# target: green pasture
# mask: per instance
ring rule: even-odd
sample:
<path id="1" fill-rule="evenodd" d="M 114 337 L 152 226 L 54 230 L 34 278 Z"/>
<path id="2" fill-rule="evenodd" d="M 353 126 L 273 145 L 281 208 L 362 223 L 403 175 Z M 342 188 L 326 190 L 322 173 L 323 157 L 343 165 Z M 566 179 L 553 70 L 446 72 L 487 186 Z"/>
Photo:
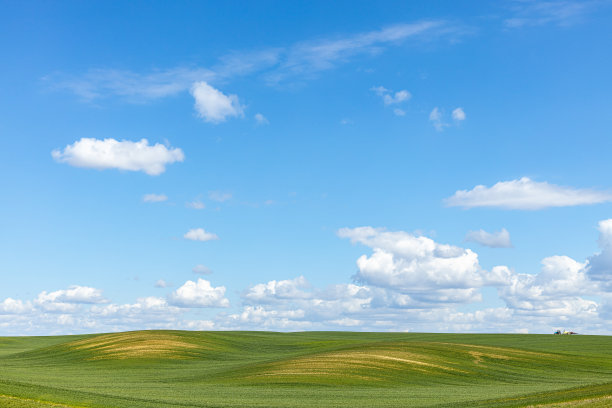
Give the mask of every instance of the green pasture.
<path id="1" fill-rule="evenodd" d="M 149 408 L 170 407 L 406 407 L 513 407 L 526 406 L 559 407 L 612 407 L 612 337 L 499 334 L 455 334 L 304 332 L 296 333 L 240 332 L 140 331 L 121 333 L 69 336 L 0 338 L 0 407 L 28 408 L 103 407 Z"/>

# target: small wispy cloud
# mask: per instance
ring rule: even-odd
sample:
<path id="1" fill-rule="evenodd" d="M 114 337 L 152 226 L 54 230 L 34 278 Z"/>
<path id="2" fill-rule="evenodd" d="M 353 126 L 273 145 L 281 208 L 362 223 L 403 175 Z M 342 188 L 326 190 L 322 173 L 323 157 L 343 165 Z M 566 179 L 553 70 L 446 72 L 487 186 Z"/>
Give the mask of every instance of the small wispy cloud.
<path id="1" fill-rule="evenodd" d="M 205 203 L 198 199 L 195 200 L 190 202 L 188 202 L 186 203 L 186 207 L 197 210 L 202 210 L 206 208 Z"/>
<path id="2" fill-rule="evenodd" d="M 440 132 L 444 130 L 444 128 L 449 126 L 449 124 L 443 122 L 442 117 L 442 113 L 439 109 L 438 107 L 434 107 L 432 111 L 431 111 L 429 115 L 429 119 L 432 123 L 435 129 Z"/>
<path id="3" fill-rule="evenodd" d="M 299 77 L 304 78 L 349 62 L 352 58 L 362 55 L 376 56 L 389 47 L 399 46 L 410 40 L 417 42 L 429 42 L 442 39 L 453 41 L 464 36 L 469 30 L 464 27 L 441 20 L 429 20 L 409 23 L 400 23 L 375 30 L 314 40 L 307 40 L 284 46 L 230 53 L 220 57 L 218 62 L 210 67 L 176 67 L 164 69 L 156 69 L 145 72 L 111 69 L 91 69 L 81 74 L 72 75 L 63 73 L 53 73 L 43 77 L 43 81 L 52 89 L 70 91 L 86 102 L 116 96 L 133 103 L 141 103 L 173 96 L 191 90 L 194 84 L 202 82 L 218 85 L 236 77 L 256 74 L 261 75 L 268 84 L 274 85 L 291 78 Z"/>
<path id="4" fill-rule="evenodd" d="M 202 264 L 197 264 L 199 265 L 194 266 L 192 270 L 192 272 L 198 274 L 207 275 L 212 274 L 212 270 L 206 266 Z"/>
<path id="5" fill-rule="evenodd" d="M 153 194 L 146 194 L 142 197 L 143 202 L 147 202 L 151 203 L 167 201 L 168 197 L 164 194 L 157 194 L 151 193 Z"/>
<path id="6" fill-rule="evenodd" d="M 270 82 L 277 82 L 289 76 L 309 74 L 334 68 L 337 65 L 348 61 L 353 57 L 364 54 L 375 55 L 379 54 L 387 47 L 400 44 L 410 39 L 425 41 L 429 41 L 443 37 L 458 37 L 463 35 L 463 30 L 444 21 L 438 20 L 430 20 L 411 23 L 402 23 L 386 27 L 379 30 L 370 31 L 351 35 L 313 41 L 306 41 L 295 44 L 285 49 L 281 56 L 279 66 L 272 71 L 267 77 Z"/>
<path id="7" fill-rule="evenodd" d="M 433 125 L 437 132 L 441 132 L 446 128 L 451 127 L 452 123 L 447 123 L 443 118 L 444 115 L 442 110 L 438 107 L 434 107 L 429 115 L 429 120 Z M 455 125 L 457 125 L 461 122 L 465 120 L 467 117 L 464 111 L 460 106 L 452 111 L 451 116 L 453 120 Z"/>
<path id="8" fill-rule="evenodd" d="M 453 120 L 458 121 L 463 121 L 466 119 L 466 115 L 463 109 L 464 108 L 458 107 L 452 111 L 452 116 Z"/>
<path id="9" fill-rule="evenodd" d="M 490 187 L 479 185 L 470 190 L 459 190 L 452 196 L 444 200 L 447 206 L 457 206 L 465 208 L 487 207 L 507 209 L 526 210 L 538 210 L 551 207 L 564 207 L 612 202 L 612 193 L 588 189 L 579 189 L 551 184 L 544 182 L 536 182 L 527 177 L 515 180 L 499 182 Z"/>
<path id="10" fill-rule="evenodd" d="M 409 100 L 412 95 L 406 90 L 402 90 L 394 92 L 382 86 L 376 86 L 369 89 L 382 99 L 385 106 L 396 105 Z M 404 116 L 406 112 L 402 109 L 398 107 L 393 109 L 393 113 L 397 116 Z"/>
<path id="11" fill-rule="evenodd" d="M 269 120 L 262 114 L 260 113 L 258 113 L 254 115 L 255 120 L 258 126 L 259 125 L 265 125 L 269 124 Z"/>
<path id="12" fill-rule="evenodd" d="M 205 231 L 203 228 L 195 228 L 197 229 L 192 229 L 188 231 L 188 232 L 184 234 L 184 238 L 188 240 L 205 242 L 206 241 L 217 240 L 220 238 L 216 234 Z"/>
<path id="13" fill-rule="evenodd" d="M 512 248 L 513 246 L 510 239 L 510 235 L 508 231 L 504 228 L 501 230 L 496 232 L 490 233 L 481 229 L 477 231 L 470 231 L 466 234 L 465 241 L 477 243 L 481 245 L 493 248 Z"/>
<path id="14" fill-rule="evenodd" d="M 174 285 L 170 282 L 168 282 L 162 279 L 159 279 L 155 284 L 154 286 L 157 288 L 164 288 L 171 287 Z"/>
<path id="15" fill-rule="evenodd" d="M 54 89 L 69 91 L 86 101 L 113 96 L 118 96 L 124 98 L 129 102 L 140 103 L 176 95 L 182 92 L 189 90 L 193 83 L 199 81 L 207 81 L 213 79 L 216 75 L 213 71 L 203 68 L 192 68 L 178 67 L 164 70 L 156 70 L 146 73 L 138 73 L 133 71 L 109 69 L 92 69 L 81 75 L 71 76 L 59 73 L 48 75 L 42 79 Z"/>
<path id="16" fill-rule="evenodd" d="M 233 197 L 232 193 L 215 190 L 217 191 L 210 191 L 208 194 L 209 199 L 216 202 L 224 202 L 229 200 Z"/>
<path id="17" fill-rule="evenodd" d="M 510 28 L 517 28 L 529 26 L 538 26 L 550 24 L 560 26 L 570 26 L 582 22 L 587 15 L 593 12 L 600 6 L 606 3 L 598 0 L 592 1 L 582 0 L 578 1 L 574 0 L 545 1 L 529 0 L 518 0 L 513 2 L 510 9 L 513 13 L 513 16 L 504 20 L 505 27 Z"/>

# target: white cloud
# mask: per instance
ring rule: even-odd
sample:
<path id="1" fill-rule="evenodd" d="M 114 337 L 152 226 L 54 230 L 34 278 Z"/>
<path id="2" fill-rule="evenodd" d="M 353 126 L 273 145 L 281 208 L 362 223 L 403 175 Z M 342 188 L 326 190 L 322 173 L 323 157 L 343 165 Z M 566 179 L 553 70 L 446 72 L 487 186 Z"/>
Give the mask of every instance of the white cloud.
<path id="1" fill-rule="evenodd" d="M 182 323 L 182 327 L 187 330 L 192 330 L 203 331 L 212 330 L 215 328 L 215 324 L 213 321 L 207 320 L 198 320 L 194 321 L 185 321 Z"/>
<path id="2" fill-rule="evenodd" d="M 81 98 L 88 101 L 113 95 L 119 96 L 136 103 L 172 96 L 188 90 L 195 81 L 209 80 L 215 77 L 215 73 L 207 69 L 199 68 L 192 68 L 178 67 L 165 70 L 157 70 L 144 74 L 124 70 L 104 69 L 93 69 L 79 77 L 68 77 L 56 75 L 51 75 L 43 79 L 53 83 L 54 88 L 64 89 L 72 92 Z"/>
<path id="3" fill-rule="evenodd" d="M 376 86 L 369 89 L 374 92 L 379 96 L 382 97 L 387 93 L 391 91 L 382 86 Z"/>
<path id="4" fill-rule="evenodd" d="M 346 118 L 345 118 L 344 118 L 340 120 L 340 124 L 343 125 L 351 125 L 355 123 L 350 119 Z"/>
<path id="5" fill-rule="evenodd" d="M 164 194 L 157 194 L 151 193 L 153 194 L 147 194 L 143 196 L 143 201 L 146 202 L 160 202 L 167 201 L 168 197 Z"/>
<path id="6" fill-rule="evenodd" d="M 199 278 L 196 282 L 188 280 L 184 285 L 179 288 L 169 296 L 170 303 L 177 306 L 190 308 L 207 307 L 229 307 L 229 300 L 224 297 L 226 289 L 225 286 L 213 287 L 209 281 Z"/>
<path id="7" fill-rule="evenodd" d="M 608 219 L 599 222 L 599 230 L 600 234 L 598 243 L 602 251 L 589 258 L 589 264 L 587 269 L 589 278 L 596 282 L 605 290 L 612 293 L 612 219 Z"/>
<path id="8" fill-rule="evenodd" d="M 434 107 L 429 115 L 429 119 L 432 123 L 435 129 L 440 132 L 446 128 L 451 126 L 451 124 L 445 122 L 443 118 L 443 112 L 438 107 Z M 458 123 L 466 119 L 466 115 L 462 108 L 459 107 L 453 110 L 451 114 L 452 118 L 455 122 L 455 125 L 458 125 Z"/>
<path id="9" fill-rule="evenodd" d="M 433 123 L 434 128 L 438 131 L 443 131 L 445 127 L 448 127 L 449 125 L 443 122 L 442 119 L 442 113 L 439 109 L 438 107 L 434 107 L 434 109 L 430 112 L 429 116 L 429 120 Z"/>
<path id="10" fill-rule="evenodd" d="M 177 307 L 170 306 L 164 298 L 150 296 L 148 297 L 138 298 L 136 302 L 132 304 L 111 304 L 104 306 L 93 306 L 90 311 L 90 316 L 106 327 L 116 327 L 124 330 L 137 328 L 148 327 L 175 328 L 178 314 L 181 310 Z"/>
<path id="11" fill-rule="evenodd" d="M 371 55 L 379 53 L 386 46 L 400 44 L 409 38 L 422 37 L 425 41 L 444 36 L 458 36 L 462 34 L 459 28 L 450 26 L 442 21 L 423 21 L 419 22 L 393 25 L 382 29 L 334 39 L 327 39 L 316 41 L 308 41 L 296 44 L 285 51 L 279 67 L 269 75 L 270 82 L 277 82 L 289 75 L 304 74 L 311 74 L 315 72 L 333 68 L 335 64 L 346 61 L 351 57 L 361 54 L 367 53 Z"/>
<path id="12" fill-rule="evenodd" d="M 192 229 L 183 235 L 185 239 L 196 241 L 204 241 L 217 240 L 220 238 L 216 234 L 207 232 L 202 228 L 195 228 L 197 229 Z"/>
<path id="13" fill-rule="evenodd" d="M 5 301 L 0 302 L 0 315 L 11 314 L 24 314 L 32 311 L 32 306 L 30 302 L 24 302 L 20 300 L 13 299 L 9 297 L 4 300 Z"/>
<path id="14" fill-rule="evenodd" d="M 197 210 L 201 210 L 205 209 L 206 206 L 205 205 L 202 201 L 196 199 L 196 200 L 189 202 L 186 203 L 186 207 L 191 208 Z"/>
<path id="15" fill-rule="evenodd" d="M 72 303 L 85 303 L 90 304 L 105 303 L 109 302 L 102 295 L 102 290 L 91 287 L 74 285 L 65 290 L 60 290 L 48 293 L 44 291 L 39 294 L 37 300 L 44 302 L 48 301 Z"/>
<path id="16" fill-rule="evenodd" d="M 67 312 L 76 312 L 79 308 L 79 304 L 92 304 L 109 303 L 102 295 L 102 291 L 96 288 L 74 285 L 65 290 L 61 290 L 50 292 L 44 291 L 40 293 L 34 301 L 34 305 L 41 308 L 46 311 L 66 313 Z"/>
<path id="17" fill-rule="evenodd" d="M 191 89 L 191 93 L 195 100 L 195 108 L 199 116 L 207 122 L 216 124 L 226 121 L 228 117 L 243 117 L 243 108 L 240 104 L 237 95 L 226 95 L 214 88 L 204 81 L 194 83 Z"/>
<path id="18" fill-rule="evenodd" d="M 208 194 L 210 200 L 218 202 L 224 202 L 229 200 L 233 197 L 231 193 L 220 191 L 210 191 Z"/>
<path id="19" fill-rule="evenodd" d="M 460 206 L 465 208 L 484 207 L 494 207 L 506 209 L 535 210 L 551 207 L 561 207 L 594 204 L 612 201 L 612 194 L 605 192 L 587 189 L 578 189 L 560 186 L 543 182 L 536 182 L 526 177 L 516 180 L 499 182 L 491 187 L 479 185 L 470 190 L 459 190 L 451 197 L 445 200 L 446 206 Z"/>
<path id="20" fill-rule="evenodd" d="M 468 32 L 465 28 L 442 21 L 420 21 L 412 23 L 402 23 L 370 31 L 324 39 L 301 41 L 283 48 L 269 48 L 255 51 L 233 52 L 220 57 L 219 62 L 210 68 L 192 67 L 176 67 L 168 69 L 159 69 L 144 73 L 125 70 L 105 69 L 94 69 L 76 77 L 62 74 L 52 74 L 43 78 L 52 88 L 67 90 L 87 101 L 113 96 L 118 96 L 129 102 L 138 103 L 174 96 L 191 89 L 194 83 L 212 83 L 226 81 L 232 78 L 254 74 L 262 74 L 267 83 L 274 84 L 292 77 L 312 77 L 316 73 L 350 61 L 352 57 L 365 54 L 375 57 L 388 47 L 401 45 L 407 40 L 429 42 L 438 39 L 456 40 Z"/>
<path id="21" fill-rule="evenodd" d="M 385 105 L 397 104 L 407 100 L 411 98 L 411 94 L 406 90 L 401 90 L 392 94 L 384 94 L 383 96 L 383 100 Z"/>
<path id="22" fill-rule="evenodd" d="M 233 314 L 229 316 L 229 323 L 237 324 L 241 327 L 248 326 L 263 327 L 267 329 L 287 330 L 288 329 L 292 330 L 307 329 L 311 327 L 312 323 L 308 321 L 303 321 L 304 315 L 304 310 L 270 310 L 260 306 L 245 306 L 240 314 Z"/>
<path id="23" fill-rule="evenodd" d="M 92 138 L 82 138 L 61 150 L 57 149 L 52 151 L 52 157 L 58 162 L 66 163 L 76 167 L 102 169 L 116 169 L 132 171 L 142 171 L 150 175 L 158 175 L 164 172 L 166 165 L 184 161 L 184 154 L 180 148 L 169 148 L 161 144 L 150 145 L 145 138 L 137 142 L 127 141 L 120 141 L 110 138 L 100 140 Z"/>
<path id="24" fill-rule="evenodd" d="M 381 86 L 377 86 L 369 89 L 382 98 L 383 102 L 385 106 L 395 105 L 409 100 L 411 98 L 411 94 L 406 90 L 401 90 L 394 93 L 390 90 Z M 406 112 L 398 107 L 393 109 L 393 113 L 397 116 L 405 116 Z"/>
<path id="25" fill-rule="evenodd" d="M 501 231 L 490 233 L 483 230 L 474 231 L 470 231 L 466 234 L 465 241 L 475 242 L 487 247 L 496 248 L 510 248 L 513 246 L 511 242 L 509 233 L 504 227 Z"/>
<path id="26" fill-rule="evenodd" d="M 307 281 L 303 276 L 301 276 L 292 280 L 284 280 L 278 281 L 274 280 L 270 281 L 265 284 L 258 284 L 250 288 L 243 294 L 243 298 L 248 300 L 266 303 L 283 299 L 295 299 L 308 297 L 311 296 L 302 290 L 310 287 Z"/>
<path id="27" fill-rule="evenodd" d="M 517 28 L 529 26 L 539 26 L 548 24 L 552 24 L 560 26 L 570 26 L 582 21 L 587 14 L 595 10 L 597 6 L 606 2 L 592 1 L 552 0 L 554 1 L 515 1 L 511 9 L 514 13 L 513 17 L 504 20 L 504 25 L 508 28 Z"/>
<path id="28" fill-rule="evenodd" d="M 332 320 L 329 322 L 340 326 L 353 327 L 363 325 L 363 321 L 346 317 L 341 319 Z"/>
<path id="29" fill-rule="evenodd" d="M 258 113 L 254 115 L 255 120 L 258 125 L 265 125 L 269 124 L 269 120 L 262 114 L 260 113 Z"/>
<path id="30" fill-rule="evenodd" d="M 537 274 L 517 273 L 505 266 L 496 266 L 487 271 L 481 269 L 477 255 L 469 250 L 436 242 L 428 238 L 401 231 L 393 232 L 369 227 L 340 229 L 338 235 L 371 248 L 371 253 L 358 257 L 358 271 L 356 277 L 361 283 L 341 283 L 321 288 L 314 287 L 302 276 L 289 279 L 277 279 L 253 285 L 242 292 L 242 306 L 230 312 L 221 312 L 209 320 L 193 320 L 189 317 L 194 307 L 229 307 L 225 286 L 214 287 L 207 280 L 188 281 L 165 299 L 151 296 L 137 299 L 135 303 L 108 305 L 100 290 L 85 286 L 74 286 L 64 290 L 40 293 L 32 302 L 8 298 L 0 303 L 0 332 L 18 334 L 57 334 L 163 328 L 202 330 L 216 329 L 327 330 L 343 329 L 377 331 L 382 330 L 436 332 L 474 331 L 499 332 L 526 331 L 540 333 L 562 328 L 590 334 L 608 334 L 612 315 L 612 288 L 609 284 L 612 262 L 612 220 L 604 220 L 599 223 L 601 251 L 584 262 L 578 262 L 566 256 L 552 256 L 542 259 L 542 269 Z M 505 306 L 464 312 L 457 309 L 463 304 L 480 300 L 480 288 L 486 286 L 497 287 L 500 302 L 505 302 Z"/>
<path id="31" fill-rule="evenodd" d="M 593 319 L 597 317 L 597 302 L 590 300 L 584 299 L 579 296 L 593 294 L 595 290 L 595 286 L 588 278 L 585 271 L 585 264 L 576 261 L 566 256 L 551 256 L 542 260 L 542 270 L 537 275 L 519 274 L 512 276 L 509 284 L 500 289 L 500 296 L 514 312 L 521 315 L 542 316 L 559 321 L 559 319 Z"/>
<path id="32" fill-rule="evenodd" d="M 192 270 L 192 272 L 198 274 L 207 275 L 212 274 L 212 270 L 204 265 L 203 264 L 199 264 L 195 266 L 194 266 Z"/>
<path id="33" fill-rule="evenodd" d="M 154 286 L 157 288 L 165 288 L 173 286 L 173 284 L 162 279 L 159 279 L 155 284 Z"/>
<path id="34" fill-rule="evenodd" d="M 478 295 L 474 288 L 482 286 L 483 280 L 477 254 L 470 250 L 449 245 L 439 244 L 427 237 L 412 235 L 403 231 L 393 232 L 367 227 L 353 228 L 343 228 L 338 231 L 339 237 L 348 238 L 354 243 L 360 243 L 373 249 L 373 254 L 369 257 L 363 254 L 357 261 L 358 271 L 355 277 L 360 281 L 370 285 L 393 290 L 409 296 L 402 298 L 404 302 L 410 301 L 419 302 L 463 302 L 476 300 Z"/>
<path id="35" fill-rule="evenodd" d="M 452 111 L 452 116 L 453 120 L 458 121 L 462 121 L 466 119 L 466 115 L 462 108 L 460 106 Z"/>

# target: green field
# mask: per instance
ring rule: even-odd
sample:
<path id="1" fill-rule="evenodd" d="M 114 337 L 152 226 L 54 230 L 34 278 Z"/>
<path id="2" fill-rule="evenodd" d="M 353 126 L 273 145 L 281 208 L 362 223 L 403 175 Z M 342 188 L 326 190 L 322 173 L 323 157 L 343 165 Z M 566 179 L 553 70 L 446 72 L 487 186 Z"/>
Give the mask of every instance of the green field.
<path id="1" fill-rule="evenodd" d="M 612 336 L 560 336 L 546 335 L 304 332 L 298 333 L 236 332 L 140 331 L 109 334 L 44 337 L 0 337 L 0 407 L 28 408 L 41 407 L 348 407 L 500 407 L 533 406 L 555 407 L 612 406 Z"/>

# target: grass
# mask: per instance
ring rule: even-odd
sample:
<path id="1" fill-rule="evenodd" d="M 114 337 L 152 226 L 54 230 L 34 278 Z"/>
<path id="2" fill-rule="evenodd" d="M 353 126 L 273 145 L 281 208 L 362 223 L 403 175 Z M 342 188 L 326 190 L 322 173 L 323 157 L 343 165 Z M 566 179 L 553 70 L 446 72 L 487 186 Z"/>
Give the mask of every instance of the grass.
<path id="1" fill-rule="evenodd" d="M 97 335 L 0 338 L 0 407 L 30 408 L 123 407 L 135 408 L 182 407 L 456 407 L 597 407 L 612 406 L 612 336 L 569 336 L 535 335 L 310 332 L 301 333 L 140 331 Z"/>

